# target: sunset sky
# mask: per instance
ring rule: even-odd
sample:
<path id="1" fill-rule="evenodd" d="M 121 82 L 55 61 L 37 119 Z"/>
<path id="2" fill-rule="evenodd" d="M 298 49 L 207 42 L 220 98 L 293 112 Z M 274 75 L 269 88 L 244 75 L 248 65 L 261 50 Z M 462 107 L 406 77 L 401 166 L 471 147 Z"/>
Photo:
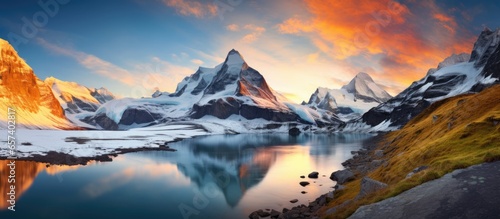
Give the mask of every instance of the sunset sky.
<path id="1" fill-rule="evenodd" d="M 393 1 L 329 0 L 252 0 L 152 0 L 148 1 L 132 0 L 88 1 L 78 0 L 60 0 L 56 9 L 52 4 L 48 7 L 53 13 L 47 14 L 37 0 L 5 1 L 0 6 L 0 38 L 8 40 L 42 80 L 51 75 L 62 80 L 77 82 L 88 87 L 105 87 L 119 96 L 150 96 L 155 89 L 172 92 L 180 81 L 197 70 L 198 66 L 213 67 L 223 61 L 229 50 L 233 48 L 239 51 L 250 66 L 258 70 L 267 80 L 270 86 L 296 102 L 307 100 L 317 87 L 338 88 L 349 81 L 358 72 L 367 72 L 392 94 L 396 94 L 413 82 L 425 76 L 428 70 L 453 53 L 469 53 L 477 36 L 486 26 L 492 29 L 500 27 L 500 3 L 496 1 L 415 0 Z M 51 3 L 57 0 L 40 0 Z"/>

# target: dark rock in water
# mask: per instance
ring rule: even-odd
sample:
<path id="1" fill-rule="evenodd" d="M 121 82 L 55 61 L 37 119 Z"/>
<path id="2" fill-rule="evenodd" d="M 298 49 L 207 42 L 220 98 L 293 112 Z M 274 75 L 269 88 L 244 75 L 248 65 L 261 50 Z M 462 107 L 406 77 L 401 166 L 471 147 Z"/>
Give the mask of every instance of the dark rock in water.
<path id="1" fill-rule="evenodd" d="M 258 215 L 257 211 L 253 211 L 255 212 L 252 212 L 249 216 L 250 219 L 260 219 L 259 215 Z"/>
<path id="2" fill-rule="evenodd" d="M 304 191 L 301 191 L 302 194 L 306 194 L 308 192 Z"/>
<path id="3" fill-rule="evenodd" d="M 294 199 L 290 200 L 291 203 L 295 203 L 298 202 L 298 199 Z M 286 212 L 284 210 L 286 209 L 284 209 L 283 212 Z"/>
<path id="4" fill-rule="evenodd" d="M 249 215 L 249 218 L 252 219 L 259 219 L 261 217 L 267 217 L 271 215 L 269 212 L 265 211 L 264 211 L 261 209 L 258 210 L 253 212 Z"/>
<path id="5" fill-rule="evenodd" d="M 309 182 L 305 181 L 301 181 L 299 184 L 304 187 L 310 184 Z"/>
<path id="6" fill-rule="evenodd" d="M 318 178 L 319 174 L 318 172 L 314 171 L 315 172 L 311 172 L 308 176 L 310 178 Z"/>
<path id="7" fill-rule="evenodd" d="M 374 180 L 368 177 L 364 177 L 361 182 L 361 188 L 356 198 L 358 199 L 364 197 L 369 194 L 383 189 L 387 188 L 388 185 L 384 183 Z"/>
<path id="8" fill-rule="evenodd" d="M 280 212 L 273 209 L 272 209 L 270 214 L 271 218 L 278 218 L 279 217 L 281 213 Z"/>
<path id="9" fill-rule="evenodd" d="M 330 179 L 337 181 L 337 184 L 343 184 L 354 179 L 354 173 L 348 170 L 338 170 L 340 171 L 336 171 L 331 174 Z"/>
<path id="10" fill-rule="evenodd" d="M 305 176 L 303 175 L 301 176 L 299 177 L 301 178 L 305 178 Z"/>
<path id="11" fill-rule="evenodd" d="M 270 216 L 270 213 L 266 211 L 260 210 L 258 210 L 257 213 L 260 217 L 266 217 Z"/>
<path id="12" fill-rule="evenodd" d="M 301 133 L 300 129 L 299 129 L 295 127 L 293 129 L 292 127 L 289 131 L 289 135 L 293 136 L 297 136 Z"/>

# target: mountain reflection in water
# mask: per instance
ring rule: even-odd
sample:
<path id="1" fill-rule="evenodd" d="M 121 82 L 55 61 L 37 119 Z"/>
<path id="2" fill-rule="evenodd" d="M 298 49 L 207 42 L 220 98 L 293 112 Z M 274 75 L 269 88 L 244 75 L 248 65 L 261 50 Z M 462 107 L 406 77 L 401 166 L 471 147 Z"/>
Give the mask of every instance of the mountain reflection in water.
<path id="1" fill-rule="evenodd" d="M 34 162 L 16 161 L 16 218 L 94 218 L 103 216 L 98 212 L 107 212 L 114 217 L 125 218 L 133 218 L 142 217 L 144 212 L 153 217 L 183 218 L 178 206 L 185 205 L 194 208 L 197 212 L 189 218 L 217 218 L 221 213 L 230 218 L 246 217 L 249 213 L 257 209 L 272 208 L 280 210 L 284 207 L 290 208 L 295 205 L 308 203 L 318 196 L 331 190 L 335 183 L 328 178 L 331 172 L 343 168 L 340 163 L 352 156 L 350 151 L 359 149 L 364 142 L 369 143 L 372 136 L 360 134 L 301 135 L 293 138 L 287 134 L 240 134 L 238 135 L 218 135 L 193 138 L 169 144 L 178 151 L 148 151 L 125 154 L 114 158 L 113 162 L 100 163 L 92 162 L 85 166 L 60 166 Z M 7 208 L 9 203 L 1 202 L 0 218 L 11 218 L 11 212 Z M 312 171 L 320 171 L 319 179 L 301 179 L 299 175 L 306 175 Z M 8 176 L 8 161 L 2 160 L 0 164 L 1 176 Z M 193 202 L 199 194 L 204 194 L 207 204 L 200 207 Z M 7 193 L 9 184 L 3 177 L 0 183 L 0 192 Z M 306 187 L 300 187 L 299 182 L 305 180 L 312 183 Z M 299 202 L 292 205 L 289 200 L 298 198 Z M 306 194 L 300 193 L 307 190 Z"/>

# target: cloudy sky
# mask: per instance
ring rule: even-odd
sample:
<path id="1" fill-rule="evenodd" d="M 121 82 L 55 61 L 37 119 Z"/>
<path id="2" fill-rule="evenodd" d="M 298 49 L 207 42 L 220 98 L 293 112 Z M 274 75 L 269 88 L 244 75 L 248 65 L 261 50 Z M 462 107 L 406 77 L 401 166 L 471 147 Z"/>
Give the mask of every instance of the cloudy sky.
<path id="1" fill-rule="evenodd" d="M 222 62 L 230 49 L 234 48 L 241 53 L 249 65 L 261 72 L 272 87 L 296 102 L 307 100 L 317 87 L 338 88 L 349 81 L 358 72 L 367 72 L 392 94 L 396 94 L 413 82 L 424 76 L 428 70 L 453 53 L 469 53 L 478 34 L 486 27 L 493 29 L 500 27 L 500 5 L 499 1 L 411 0 L 392 1 L 332 0 L 206 0 L 111 0 L 107 1 L 87 0 L 41 0 L 5 1 L 0 6 L 0 38 L 8 40 L 42 80 L 51 76 L 67 81 L 74 81 L 89 87 L 104 87 L 121 96 L 149 96 L 155 88 L 172 93 L 181 79 L 195 72 L 198 66 L 213 67 Z"/>

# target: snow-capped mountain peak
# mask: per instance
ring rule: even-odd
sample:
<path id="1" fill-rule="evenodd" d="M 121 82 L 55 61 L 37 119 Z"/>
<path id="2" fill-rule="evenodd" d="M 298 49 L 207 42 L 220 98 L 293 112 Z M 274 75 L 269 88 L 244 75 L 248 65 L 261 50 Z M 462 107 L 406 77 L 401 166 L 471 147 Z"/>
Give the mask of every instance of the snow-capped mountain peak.
<path id="1" fill-rule="evenodd" d="M 475 66 L 476 68 L 486 65 L 487 60 L 496 49 L 500 42 L 500 29 L 493 31 L 486 27 L 480 34 L 476 42 L 475 42 L 473 50 L 471 54 L 470 62 L 475 62 Z"/>
<path id="2" fill-rule="evenodd" d="M 224 62 L 224 64 L 230 65 L 233 66 L 233 65 L 237 66 L 237 65 L 241 66 L 246 63 L 243 57 L 237 50 L 233 49 L 228 53 L 228 54 Z"/>
<path id="3" fill-rule="evenodd" d="M 360 72 L 350 81 L 351 82 L 340 89 L 330 89 L 322 87 L 317 88 L 315 92 L 311 96 L 307 104 L 303 104 L 315 109 L 334 113 L 339 115 L 339 117 L 345 121 L 360 117 L 363 113 L 376 106 L 391 96 L 377 84 L 373 80 L 367 73 Z"/>
<path id="4" fill-rule="evenodd" d="M 391 98 L 392 96 L 386 92 L 386 91 L 373 81 L 373 79 L 366 73 L 360 72 L 346 85 L 341 88 L 344 89 L 350 93 L 354 94 L 358 99 L 362 99 L 368 101 L 374 101 L 380 103 L 384 102 Z"/>

